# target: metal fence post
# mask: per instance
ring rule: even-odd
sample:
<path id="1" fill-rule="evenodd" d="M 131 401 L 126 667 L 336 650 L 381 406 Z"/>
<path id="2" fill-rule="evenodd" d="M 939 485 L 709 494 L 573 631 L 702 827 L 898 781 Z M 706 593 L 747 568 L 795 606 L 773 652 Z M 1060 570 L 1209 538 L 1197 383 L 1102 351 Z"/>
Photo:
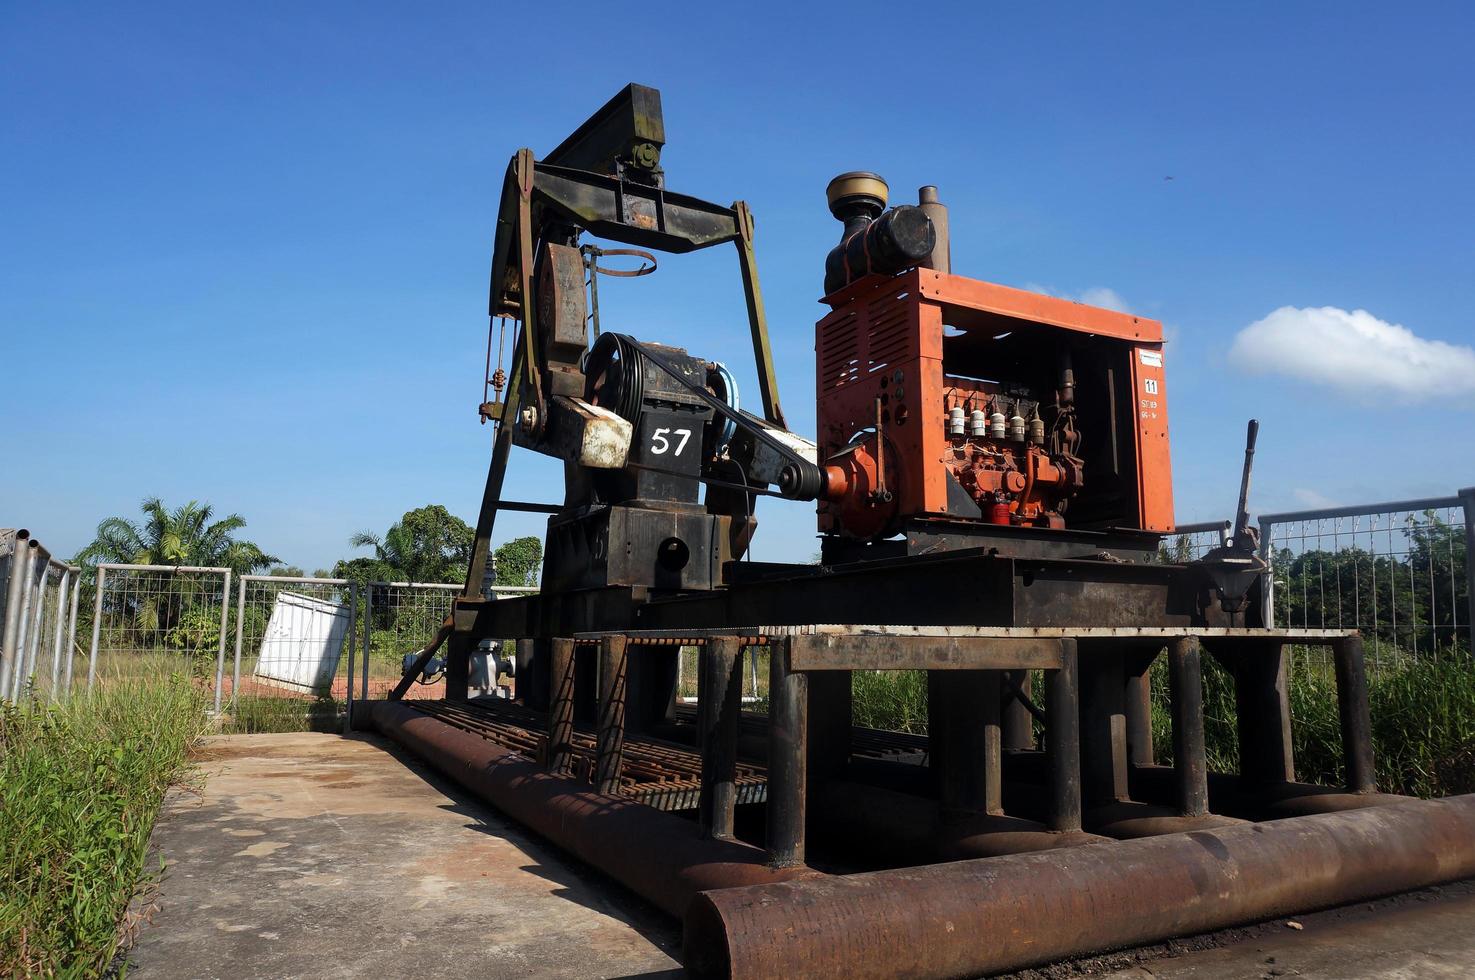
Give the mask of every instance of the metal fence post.
<path id="1" fill-rule="evenodd" d="M 87 690 L 91 693 L 95 681 L 102 621 L 103 596 L 105 587 L 106 569 L 104 565 L 97 565 L 96 574 L 93 633 L 90 648 Z"/>
<path id="2" fill-rule="evenodd" d="M 360 695 L 361 700 L 368 701 L 369 662 L 371 657 L 372 623 L 372 615 L 374 583 L 366 583 L 365 602 L 365 615 L 362 630 L 363 641 L 362 658 L 362 683 Z M 348 683 L 352 684 L 353 679 L 351 676 Z"/>
<path id="3" fill-rule="evenodd" d="M 243 575 L 239 580 L 236 616 L 236 629 L 233 664 L 233 681 L 231 702 L 233 709 L 237 702 L 240 680 L 240 674 L 243 640 L 244 614 L 247 584 L 247 578 Z"/>
<path id="4" fill-rule="evenodd" d="M 22 556 L 28 549 L 29 533 L 21 529 L 16 534 L 13 542 L 5 601 L 4 633 L 0 635 L 0 700 L 7 689 L 16 651 L 16 638 L 18 630 L 22 580 L 21 567 Z"/>
<path id="5" fill-rule="evenodd" d="M 1467 633 L 1469 640 L 1469 651 L 1475 654 L 1475 573 L 1472 573 L 1472 562 L 1475 562 L 1475 486 L 1459 489 L 1458 494 L 1462 507 L 1465 527 L 1465 584 L 1467 595 Z"/>
<path id="6" fill-rule="evenodd" d="M 1266 561 L 1267 565 L 1262 593 L 1262 620 L 1265 627 L 1273 628 L 1275 624 L 1274 619 L 1274 580 L 1275 574 L 1272 543 L 1273 523 L 1263 517 L 1259 522 L 1260 541 L 1259 552 L 1261 558 Z"/>
<path id="7" fill-rule="evenodd" d="M 34 545 L 27 549 L 23 573 L 21 603 L 9 687 L 0 693 L 4 698 L 13 702 L 19 702 L 19 692 L 23 684 L 30 633 L 29 618 L 33 602 L 33 585 L 35 564 Z"/>
<path id="8" fill-rule="evenodd" d="M 229 617 L 229 597 L 231 573 L 227 568 L 223 576 L 221 600 L 221 607 L 214 706 L 214 715 L 219 716 L 222 702 L 223 674 L 227 632 Z"/>
<path id="9" fill-rule="evenodd" d="M 50 700 L 57 701 L 60 679 L 61 655 L 66 616 L 66 603 L 70 581 L 70 567 L 64 566 L 57 589 L 56 610 L 56 621 L 54 633 L 50 696 Z"/>
<path id="10" fill-rule="evenodd" d="M 72 589 L 66 645 L 65 680 L 64 691 L 70 697 L 73 675 L 73 663 L 76 652 L 76 632 L 80 598 L 80 590 L 82 574 L 82 568 L 78 566 L 74 568 L 75 574 L 72 581 Z"/>
<path id="11" fill-rule="evenodd" d="M 357 610 L 358 582 L 349 583 L 349 611 L 347 662 L 345 674 L 345 712 L 344 731 L 346 735 L 354 727 L 352 718 L 354 698 L 353 686 L 357 637 Z"/>

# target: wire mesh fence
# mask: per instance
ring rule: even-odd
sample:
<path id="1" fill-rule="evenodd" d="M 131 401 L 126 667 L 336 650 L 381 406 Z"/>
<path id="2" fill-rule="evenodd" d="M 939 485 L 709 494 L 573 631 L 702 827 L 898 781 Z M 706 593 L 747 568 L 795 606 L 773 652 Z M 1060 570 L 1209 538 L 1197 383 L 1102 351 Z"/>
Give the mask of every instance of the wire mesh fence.
<path id="1" fill-rule="evenodd" d="M 87 677 L 88 690 L 116 678 L 129 678 L 181 666 L 186 667 L 198 683 L 210 692 L 215 710 L 220 708 L 227 639 L 228 600 L 232 573 L 226 568 L 101 563 L 96 568 Z"/>
<path id="2" fill-rule="evenodd" d="M 221 678 L 226 726 L 232 730 L 335 729 L 345 708 L 357 637 L 356 625 L 360 605 L 358 584 L 343 579 L 246 575 L 239 578 L 233 611 L 234 641 L 230 666 Z"/>
<path id="3" fill-rule="evenodd" d="M 372 583 L 366 588 L 365 619 L 361 625 L 363 657 L 360 666 L 360 685 L 355 694 L 355 698 L 378 699 L 387 695 L 400 682 L 404 657 L 421 651 L 432 640 L 451 611 L 452 601 L 462 588 L 456 585 L 400 583 Z M 444 677 L 433 677 L 430 683 L 416 683 L 406 693 L 406 698 L 438 698 L 444 696 Z"/>
<path id="4" fill-rule="evenodd" d="M 1162 543 L 1159 553 L 1159 560 L 1176 563 L 1184 563 L 1200 559 L 1209 551 L 1225 544 L 1232 527 L 1229 521 L 1179 525 Z"/>
<path id="5" fill-rule="evenodd" d="M 746 710 L 757 710 L 766 706 L 768 698 L 769 660 L 768 648 L 760 646 L 749 646 L 742 650 L 742 699 Z M 699 699 L 698 677 L 700 648 L 693 646 L 680 647 L 677 672 L 677 696 L 680 703 L 695 705 Z"/>
<path id="6" fill-rule="evenodd" d="M 1431 657 L 1458 650 L 1468 653 L 1471 645 L 1470 592 L 1467 557 L 1471 532 L 1468 494 L 1461 496 L 1271 515 L 1261 518 L 1261 549 L 1273 572 L 1267 610 L 1275 626 L 1359 629 L 1375 665 L 1390 659 Z"/>

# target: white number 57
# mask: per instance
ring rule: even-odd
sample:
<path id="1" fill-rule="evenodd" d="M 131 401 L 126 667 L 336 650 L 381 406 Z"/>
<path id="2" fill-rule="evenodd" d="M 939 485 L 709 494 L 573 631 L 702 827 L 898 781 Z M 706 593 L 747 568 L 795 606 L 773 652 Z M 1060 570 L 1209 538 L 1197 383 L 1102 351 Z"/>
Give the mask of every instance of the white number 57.
<path id="1" fill-rule="evenodd" d="M 672 453 L 673 456 L 679 456 L 686 446 L 692 431 L 684 428 L 674 429 L 663 427 L 656 429 L 652 436 L 651 451 L 653 455 L 660 455 L 666 453 L 671 447 L 666 434 L 670 433 L 679 440 Z"/>

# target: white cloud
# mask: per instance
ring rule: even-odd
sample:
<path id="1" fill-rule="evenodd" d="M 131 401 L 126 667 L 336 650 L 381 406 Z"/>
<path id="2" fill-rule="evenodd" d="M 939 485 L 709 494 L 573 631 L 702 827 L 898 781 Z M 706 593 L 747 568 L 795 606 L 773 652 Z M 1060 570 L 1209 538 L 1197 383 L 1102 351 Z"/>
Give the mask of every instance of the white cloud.
<path id="1" fill-rule="evenodd" d="M 1336 307 L 1302 308 L 1284 306 L 1244 328 L 1235 338 L 1229 352 L 1229 362 L 1247 373 L 1284 375 L 1361 394 L 1391 394 L 1406 401 L 1475 395 L 1475 348 L 1422 338 L 1404 326 L 1383 321 L 1364 310 L 1347 311 Z"/>
<path id="2" fill-rule="evenodd" d="M 1309 488 L 1294 488 L 1293 495 L 1297 501 L 1308 508 L 1323 509 L 1338 506 L 1338 502 L 1316 490 Z"/>
<path id="3" fill-rule="evenodd" d="M 1124 299 L 1112 289 L 1105 287 L 1091 287 L 1077 293 L 1059 291 L 1036 283 L 1027 283 L 1022 288 L 1031 291 L 1120 312 L 1130 312 Z"/>

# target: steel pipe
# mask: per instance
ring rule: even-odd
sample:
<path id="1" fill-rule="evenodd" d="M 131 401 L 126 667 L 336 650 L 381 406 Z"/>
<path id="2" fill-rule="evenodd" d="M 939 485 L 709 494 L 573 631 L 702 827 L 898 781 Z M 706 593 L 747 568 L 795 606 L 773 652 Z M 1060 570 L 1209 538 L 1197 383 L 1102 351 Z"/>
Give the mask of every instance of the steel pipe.
<path id="1" fill-rule="evenodd" d="M 767 809 L 767 844 L 770 862 L 776 867 L 799 866 L 805 862 L 805 829 L 807 797 L 807 675 L 789 670 L 789 641 L 785 639 L 770 645 L 770 698 Z"/>
<path id="2" fill-rule="evenodd" d="M 1174 641 L 1170 646 L 1168 656 L 1174 754 L 1176 802 L 1179 814 L 1186 817 L 1205 816 L 1209 811 L 1200 650 L 1197 638 L 1185 637 Z"/>
<path id="3" fill-rule="evenodd" d="M 737 753 L 742 687 L 742 644 L 738 637 L 715 637 L 700 650 L 699 673 L 698 741 L 701 754 L 701 786 L 699 804 L 699 823 L 709 835 L 716 838 L 734 838 Z"/>
<path id="4" fill-rule="evenodd" d="M 1359 635 L 1337 640 L 1333 647 L 1339 714 L 1347 790 L 1352 793 L 1373 793 L 1376 789 L 1369 701 L 1362 640 Z"/>
<path id="5" fill-rule="evenodd" d="M 1079 697 L 1077 675 L 1078 663 L 1077 642 L 1073 639 L 1062 639 L 1063 656 L 1061 669 L 1046 672 L 1046 750 L 1050 774 L 1051 800 L 1050 829 L 1060 833 L 1081 831 L 1082 821 Z"/>
<path id="6" fill-rule="evenodd" d="M 480 799 L 582 860 L 613 877 L 670 915 L 681 917 L 697 892 L 817 875 L 808 867 L 769 868 L 763 850 L 738 841 L 703 838 L 696 823 L 631 800 L 601 794 L 575 778 L 543 772 L 538 763 L 480 736 L 450 726 L 402 702 L 372 701 L 370 713 L 373 725 Z"/>
<path id="7" fill-rule="evenodd" d="M 571 638 L 552 638 L 550 645 L 550 699 L 548 717 L 548 740 L 545 764 L 549 772 L 559 773 L 569 772 L 573 756 L 575 688 L 574 643 Z"/>
<path id="8" fill-rule="evenodd" d="M 601 641 L 598 670 L 598 707 L 596 763 L 595 782 L 599 791 L 610 796 L 619 796 L 625 733 L 625 712 L 627 697 L 627 638 L 623 636 L 608 636 Z"/>
<path id="9" fill-rule="evenodd" d="M 1013 970 L 1108 949 L 1129 947 L 1475 876 L 1475 794 L 1125 842 L 708 892 L 697 897 L 685 919 L 684 964 L 695 977 L 760 977 L 931 978 L 968 977 Z"/>

